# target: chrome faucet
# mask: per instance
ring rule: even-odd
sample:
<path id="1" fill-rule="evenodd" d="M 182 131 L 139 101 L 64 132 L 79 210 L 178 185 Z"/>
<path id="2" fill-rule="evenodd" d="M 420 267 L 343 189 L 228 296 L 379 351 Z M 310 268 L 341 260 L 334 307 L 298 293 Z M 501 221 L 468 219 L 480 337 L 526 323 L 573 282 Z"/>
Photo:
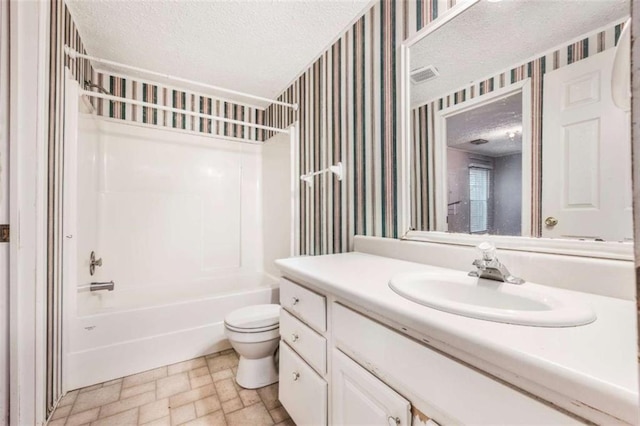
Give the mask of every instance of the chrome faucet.
<path id="1" fill-rule="evenodd" d="M 482 254 L 482 259 L 477 259 L 472 263 L 478 270 L 469 272 L 469 276 L 505 282 L 512 284 L 522 284 L 525 282 L 523 279 L 513 276 L 508 270 L 495 256 L 495 246 L 489 242 L 484 242 L 476 246 Z"/>

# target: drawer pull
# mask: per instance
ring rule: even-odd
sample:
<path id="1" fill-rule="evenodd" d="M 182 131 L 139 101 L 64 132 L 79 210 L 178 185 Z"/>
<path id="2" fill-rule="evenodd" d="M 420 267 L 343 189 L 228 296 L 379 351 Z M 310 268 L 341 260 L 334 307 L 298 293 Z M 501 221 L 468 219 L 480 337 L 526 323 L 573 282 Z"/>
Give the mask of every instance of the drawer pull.
<path id="1" fill-rule="evenodd" d="M 291 339 L 293 343 L 294 342 L 298 341 L 299 337 L 298 334 L 294 333 L 291 335 Z"/>
<path id="2" fill-rule="evenodd" d="M 388 425 L 391 426 L 395 426 L 400 425 L 401 421 L 400 418 L 396 417 L 389 416 L 388 419 Z"/>
<path id="3" fill-rule="evenodd" d="M 293 381 L 297 381 L 299 379 L 300 375 L 300 373 L 298 372 L 293 372 L 292 377 L 293 377 Z"/>
<path id="4" fill-rule="evenodd" d="M 299 302 L 299 298 L 297 297 L 293 297 L 292 299 L 292 303 L 293 305 L 297 305 Z"/>

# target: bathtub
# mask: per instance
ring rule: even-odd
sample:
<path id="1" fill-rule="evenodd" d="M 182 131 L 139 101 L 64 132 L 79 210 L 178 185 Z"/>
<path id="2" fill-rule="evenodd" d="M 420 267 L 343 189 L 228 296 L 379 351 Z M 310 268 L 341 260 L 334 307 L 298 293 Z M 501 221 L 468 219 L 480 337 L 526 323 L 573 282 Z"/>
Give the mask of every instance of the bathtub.
<path id="1" fill-rule="evenodd" d="M 175 288 L 146 286 L 130 290 L 118 290 L 118 284 L 113 292 L 90 292 L 83 288 L 76 295 L 77 315 L 70 328 L 69 345 L 66 362 L 66 391 L 110 380 L 227 349 L 230 345 L 224 334 L 224 317 L 234 309 L 254 304 L 278 303 L 279 295 L 278 283 L 273 277 L 259 273 L 236 273 L 210 280 L 180 286 L 179 291 Z"/>

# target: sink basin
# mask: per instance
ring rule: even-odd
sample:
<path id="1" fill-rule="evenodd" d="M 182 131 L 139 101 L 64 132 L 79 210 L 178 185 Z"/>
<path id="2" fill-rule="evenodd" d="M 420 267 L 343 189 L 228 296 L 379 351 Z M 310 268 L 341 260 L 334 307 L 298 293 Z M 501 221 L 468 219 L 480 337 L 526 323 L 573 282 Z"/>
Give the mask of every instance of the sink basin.
<path id="1" fill-rule="evenodd" d="M 389 287 L 399 295 L 414 302 L 439 310 L 463 316 L 490 321 L 521 325 L 544 327 L 567 327 L 589 324 L 597 318 L 591 305 L 569 299 L 569 295 L 553 296 L 545 294 L 542 286 L 528 284 L 516 285 L 471 277 L 462 272 L 427 272 L 398 274 L 390 280 Z"/>

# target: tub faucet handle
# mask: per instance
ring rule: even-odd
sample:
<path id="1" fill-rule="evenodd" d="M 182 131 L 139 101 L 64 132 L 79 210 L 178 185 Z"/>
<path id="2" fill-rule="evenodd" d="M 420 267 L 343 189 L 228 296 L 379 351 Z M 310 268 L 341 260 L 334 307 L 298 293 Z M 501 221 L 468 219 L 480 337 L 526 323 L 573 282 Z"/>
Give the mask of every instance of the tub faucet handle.
<path id="1" fill-rule="evenodd" d="M 96 256 L 94 251 L 92 251 L 90 255 L 90 275 L 92 276 L 94 275 L 96 266 L 102 267 L 102 258 L 96 259 Z"/>

